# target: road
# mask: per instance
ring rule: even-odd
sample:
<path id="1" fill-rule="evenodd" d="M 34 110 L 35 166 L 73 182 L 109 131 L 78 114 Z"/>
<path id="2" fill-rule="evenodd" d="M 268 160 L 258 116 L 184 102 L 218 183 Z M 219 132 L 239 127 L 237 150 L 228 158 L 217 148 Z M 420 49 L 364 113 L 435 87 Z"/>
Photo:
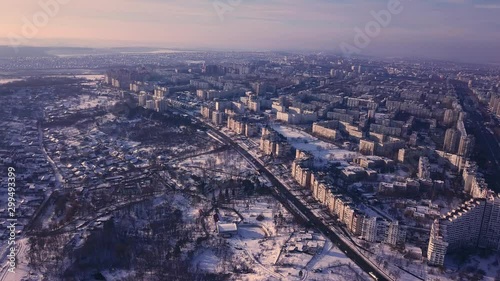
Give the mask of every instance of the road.
<path id="1" fill-rule="evenodd" d="M 61 173 L 60 173 L 59 169 L 55 163 L 52 159 L 48 154 L 43 143 L 43 133 L 41 124 L 38 124 L 39 138 L 39 143 L 42 151 L 46 159 L 50 164 L 54 171 L 55 179 L 55 184 L 56 188 L 60 188 L 63 187 L 65 181 L 63 178 Z"/>
<path id="2" fill-rule="evenodd" d="M 481 112 L 481 105 L 477 99 L 464 83 L 456 82 L 456 90 L 460 99 L 462 107 L 464 108 L 467 113 L 469 117 L 467 121 L 470 121 L 472 126 L 470 126 L 472 129 L 477 142 L 476 146 L 480 147 L 485 146 L 489 149 L 485 152 L 487 152 L 489 160 L 495 163 L 500 168 L 500 146 L 498 141 L 495 135 L 487 129 L 484 123 L 485 121 Z M 473 103 L 474 107 L 470 106 L 471 103 Z"/>
<path id="3" fill-rule="evenodd" d="M 333 244 L 329 239 L 327 240 L 326 240 L 321 252 L 316 253 L 307 264 L 304 268 L 303 272 L 303 276 L 301 279 L 302 281 L 306 281 L 308 277 L 309 273 L 314 267 L 327 253 L 327 252 L 331 250 L 333 246 Z"/>
<path id="4" fill-rule="evenodd" d="M 19 268 L 21 264 L 27 264 L 27 259 L 22 260 L 21 257 L 26 255 L 27 247 L 24 243 L 20 243 L 19 241 L 15 242 L 19 244 L 15 245 L 18 247 L 16 253 L 16 257 L 18 258 L 15 271 L 17 273 L 12 273 L 7 270 L 9 270 L 9 266 L 7 261 L 0 271 L 0 281 L 7 281 L 15 279 L 15 280 L 19 280 L 21 279 L 23 274 L 23 270 Z"/>
<path id="5" fill-rule="evenodd" d="M 471 130 L 476 140 L 475 148 L 490 162 L 485 166 L 480 167 L 486 170 L 489 170 L 489 176 L 486 176 L 489 186 L 497 192 L 500 187 L 497 183 L 500 179 L 497 175 L 500 175 L 500 148 L 499 141 L 495 135 L 485 125 L 485 119 L 481 111 L 482 110 L 486 112 L 477 99 L 467 86 L 467 85 L 459 81 L 455 82 L 456 90 L 462 106 L 468 115 L 466 121 L 468 125 L 467 128 Z"/>
<path id="6" fill-rule="evenodd" d="M 317 216 L 302 202 L 289 191 L 282 182 L 278 179 L 265 167 L 261 161 L 253 156 L 246 150 L 212 125 L 205 123 L 219 138 L 223 140 L 233 148 L 248 161 L 253 164 L 262 175 L 266 176 L 275 188 L 271 190 L 276 199 L 282 203 L 292 214 L 302 220 L 307 219 L 307 223 L 321 231 L 327 237 L 354 262 L 367 273 L 371 272 L 375 274 L 378 280 L 394 280 L 370 261 L 369 261 L 353 246 L 349 244 L 336 233 L 333 228 L 327 225 L 321 218 Z M 184 112 L 191 116 L 188 112 Z"/>
<path id="7" fill-rule="evenodd" d="M 48 154 L 43 143 L 43 134 L 42 127 L 40 123 L 38 123 L 39 139 L 39 144 L 44 155 L 46 159 L 50 164 L 54 172 L 55 178 L 55 188 L 48 189 L 46 193 L 43 201 L 35 212 L 28 224 L 24 227 L 23 232 L 30 232 L 34 222 L 38 220 L 39 217 L 48 205 L 46 204 L 53 199 L 53 191 L 57 189 L 61 189 L 64 185 L 65 181 L 59 169 L 56 164 Z"/>
<path id="8" fill-rule="evenodd" d="M 52 197 L 52 191 L 55 189 L 61 189 L 64 185 L 64 180 L 57 166 L 48 154 L 44 146 L 43 141 L 43 132 L 42 127 L 40 123 L 37 124 L 39 136 L 39 144 L 43 154 L 48 162 L 51 166 L 54 172 L 55 178 L 55 188 L 48 190 L 45 197 L 43 201 L 35 212 L 28 224 L 24 226 L 22 230 L 22 234 L 15 238 L 18 241 L 26 237 L 26 233 L 30 232 L 33 225 L 33 222 L 37 220 L 42 211 L 45 207 Z M 3 281 L 8 275 L 7 266 L 4 266 L 0 271 L 0 281 Z M 18 258 L 21 252 L 22 254 L 21 250 L 26 251 L 28 246 L 21 245 L 16 253 Z"/>
<path id="9" fill-rule="evenodd" d="M 500 167 L 500 148 L 497 140 L 495 136 L 491 132 L 487 130 L 484 124 L 484 121 L 481 115 L 476 111 L 469 111 L 470 121 L 474 124 L 472 125 L 474 135 L 476 138 L 477 144 L 481 147 L 486 147 L 487 149 L 486 154 L 490 161 L 496 164 L 496 167 Z"/>

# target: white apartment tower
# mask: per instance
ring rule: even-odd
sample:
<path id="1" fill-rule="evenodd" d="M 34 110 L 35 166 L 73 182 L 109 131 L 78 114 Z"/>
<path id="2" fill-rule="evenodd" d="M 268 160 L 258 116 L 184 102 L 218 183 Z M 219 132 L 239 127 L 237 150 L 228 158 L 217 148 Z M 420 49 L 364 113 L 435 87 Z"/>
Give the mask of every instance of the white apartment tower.
<path id="1" fill-rule="evenodd" d="M 427 255 L 428 263 L 432 265 L 443 265 L 445 254 L 449 251 L 456 251 L 465 248 L 487 248 L 496 250 L 500 250 L 500 197 L 491 195 L 488 198 L 472 199 L 463 204 L 458 208 L 435 220 L 432 226 Z"/>

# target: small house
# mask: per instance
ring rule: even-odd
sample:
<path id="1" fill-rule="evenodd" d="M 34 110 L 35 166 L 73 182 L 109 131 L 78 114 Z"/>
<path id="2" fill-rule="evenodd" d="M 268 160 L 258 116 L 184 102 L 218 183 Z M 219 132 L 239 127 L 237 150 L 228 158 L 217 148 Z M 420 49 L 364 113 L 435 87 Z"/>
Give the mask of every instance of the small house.
<path id="1" fill-rule="evenodd" d="M 221 236 L 225 238 L 229 238 L 237 234 L 237 227 L 236 223 L 224 223 L 218 222 L 217 225 L 217 233 Z"/>

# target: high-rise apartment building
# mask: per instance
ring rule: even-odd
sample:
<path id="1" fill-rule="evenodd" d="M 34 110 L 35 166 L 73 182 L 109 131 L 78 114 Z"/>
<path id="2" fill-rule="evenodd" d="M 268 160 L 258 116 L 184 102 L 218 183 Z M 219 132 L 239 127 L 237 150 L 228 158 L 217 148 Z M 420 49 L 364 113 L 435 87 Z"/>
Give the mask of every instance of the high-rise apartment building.
<path id="1" fill-rule="evenodd" d="M 145 107 L 146 105 L 147 99 L 148 101 L 148 96 L 146 92 L 142 91 L 141 91 L 138 98 L 138 105 L 142 107 Z"/>
<path id="2" fill-rule="evenodd" d="M 422 157 L 422 155 L 419 159 L 418 170 L 418 178 L 421 179 L 430 179 L 431 177 L 430 169 L 430 165 L 429 161 L 427 157 Z"/>
<path id="3" fill-rule="evenodd" d="M 435 220 L 432 226 L 427 255 L 428 263 L 432 265 L 443 265 L 445 254 L 449 252 L 460 250 L 466 248 L 486 248 L 496 250 L 500 250 L 500 197 L 497 195 L 491 195 L 487 198 L 477 199 L 472 199 L 463 204 L 458 208 Z"/>
<path id="4" fill-rule="evenodd" d="M 457 151 L 459 146 L 460 140 L 461 135 L 459 131 L 455 129 L 448 129 L 447 131 L 446 129 L 444 144 L 443 149 L 446 153 L 447 152 L 455 154 Z"/>
<path id="5" fill-rule="evenodd" d="M 468 157 L 472 152 L 474 147 L 475 141 L 475 140 L 474 136 L 470 135 L 466 135 L 468 136 L 462 136 L 460 139 L 460 141 L 457 155 Z"/>

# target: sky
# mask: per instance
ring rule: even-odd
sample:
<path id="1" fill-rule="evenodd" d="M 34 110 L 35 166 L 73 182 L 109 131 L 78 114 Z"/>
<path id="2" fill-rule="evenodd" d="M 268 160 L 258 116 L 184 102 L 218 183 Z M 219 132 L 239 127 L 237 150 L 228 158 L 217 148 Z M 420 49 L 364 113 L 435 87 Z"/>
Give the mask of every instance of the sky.
<path id="1" fill-rule="evenodd" d="M 405 56 L 446 59 L 476 62 L 500 62 L 500 1 L 496 0 L 187 0 L 44 0 L 24 1 L 0 0 L 0 44 L 9 45 L 103 47 L 147 47 L 240 50 L 319 50 L 391 57 Z M 390 19 L 381 26 L 372 14 L 390 14 Z M 387 8 L 400 2 L 396 9 Z M 372 28 L 370 33 L 365 32 L 367 26 Z M 362 35 L 369 40 L 358 40 Z"/>

